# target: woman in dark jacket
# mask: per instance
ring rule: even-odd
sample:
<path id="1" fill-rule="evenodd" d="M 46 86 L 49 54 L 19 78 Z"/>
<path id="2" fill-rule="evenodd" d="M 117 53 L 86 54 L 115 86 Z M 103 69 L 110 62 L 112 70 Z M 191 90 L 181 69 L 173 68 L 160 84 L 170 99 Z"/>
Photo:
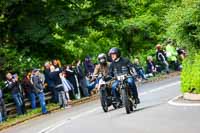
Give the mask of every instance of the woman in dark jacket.
<path id="1" fill-rule="evenodd" d="M 33 85 L 30 80 L 31 78 L 31 73 L 29 73 L 25 75 L 22 81 L 22 86 L 26 95 L 31 102 L 31 106 L 33 110 L 34 109 L 36 108 L 36 96 L 34 90 L 35 90 Z"/>
<path id="2" fill-rule="evenodd" d="M 50 71 L 49 76 L 51 81 L 52 80 L 55 86 L 54 89 L 57 93 L 58 95 L 58 100 L 61 108 L 63 107 L 64 109 L 67 105 L 67 97 L 64 91 L 64 89 L 60 75 L 62 72 L 60 68 L 60 70 L 56 70 L 54 66 L 52 66 L 54 65 L 50 66 Z"/>

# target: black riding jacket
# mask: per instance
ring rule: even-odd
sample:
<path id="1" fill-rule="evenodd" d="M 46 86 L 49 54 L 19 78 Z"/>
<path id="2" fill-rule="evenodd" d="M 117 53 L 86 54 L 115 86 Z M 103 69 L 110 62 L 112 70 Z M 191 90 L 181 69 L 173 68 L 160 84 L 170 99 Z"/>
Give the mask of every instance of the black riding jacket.
<path id="1" fill-rule="evenodd" d="M 109 75 L 113 77 L 125 74 L 131 74 L 131 71 L 133 67 L 133 64 L 130 62 L 131 61 L 125 58 L 119 57 L 121 58 L 117 59 L 117 61 L 113 61 L 110 65 L 109 70 Z"/>

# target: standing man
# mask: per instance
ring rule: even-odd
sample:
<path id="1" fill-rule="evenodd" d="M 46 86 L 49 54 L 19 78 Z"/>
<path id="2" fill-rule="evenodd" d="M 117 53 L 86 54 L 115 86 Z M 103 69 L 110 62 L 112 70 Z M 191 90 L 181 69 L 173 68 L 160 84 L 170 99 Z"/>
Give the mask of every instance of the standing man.
<path id="1" fill-rule="evenodd" d="M 85 59 L 84 64 L 83 62 L 85 70 L 85 75 L 88 76 L 92 75 L 94 71 L 94 65 L 91 61 L 91 57 L 90 56 L 86 56 Z"/>
<path id="2" fill-rule="evenodd" d="M 169 73 L 169 65 L 167 59 L 167 57 L 165 51 L 163 51 L 162 46 L 159 44 L 157 44 L 156 47 L 156 58 L 159 63 L 160 64 L 165 67 L 165 72 L 168 73 Z"/>
<path id="3" fill-rule="evenodd" d="M 41 79 L 40 78 L 40 74 L 39 69 L 34 69 L 32 73 L 33 74 L 32 77 L 32 81 L 35 91 L 35 92 L 39 99 L 40 105 L 42 109 L 42 114 L 47 114 L 48 112 L 46 108 L 45 97 L 43 90 L 44 92 L 44 85 Z"/>
<path id="4" fill-rule="evenodd" d="M 11 73 L 7 73 L 6 76 L 7 81 L 5 82 L 6 84 L 6 86 L 11 92 L 12 97 L 16 105 L 17 114 L 20 115 L 25 113 L 23 107 L 23 103 L 22 94 L 20 93 L 20 89 L 18 80 L 17 75 L 12 75 Z"/>
<path id="5" fill-rule="evenodd" d="M 50 90 L 52 94 L 52 102 L 54 103 L 58 103 L 58 93 L 56 89 L 55 88 L 56 85 L 55 84 L 51 77 L 51 74 L 50 67 L 54 65 L 49 64 L 51 63 L 47 61 L 46 63 L 45 61 L 44 68 L 45 81 L 45 85 L 46 83 L 47 85 L 48 90 Z"/>
<path id="6" fill-rule="evenodd" d="M 179 66 L 178 59 L 177 58 L 178 54 L 175 47 L 174 46 L 174 42 L 170 39 L 167 40 L 166 53 L 168 60 L 172 66 L 173 69 L 175 70 L 179 70 Z"/>

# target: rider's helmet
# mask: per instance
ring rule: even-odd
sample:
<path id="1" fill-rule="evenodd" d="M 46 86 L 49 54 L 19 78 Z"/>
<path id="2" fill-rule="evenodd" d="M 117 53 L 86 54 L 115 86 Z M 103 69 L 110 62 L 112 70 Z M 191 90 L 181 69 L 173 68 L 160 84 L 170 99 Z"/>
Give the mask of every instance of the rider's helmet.
<path id="1" fill-rule="evenodd" d="M 107 61 L 106 54 L 102 53 L 98 55 L 98 60 L 100 64 L 105 64 Z"/>
<path id="2" fill-rule="evenodd" d="M 120 50 L 118 48 L 114 47 L 110 49 L 109 52 L 109 56 L 111 56 L 111 54 L 116 54 L 118 58 L 119 56 L 120 58 L 121 53 L 120 55 Z"/>

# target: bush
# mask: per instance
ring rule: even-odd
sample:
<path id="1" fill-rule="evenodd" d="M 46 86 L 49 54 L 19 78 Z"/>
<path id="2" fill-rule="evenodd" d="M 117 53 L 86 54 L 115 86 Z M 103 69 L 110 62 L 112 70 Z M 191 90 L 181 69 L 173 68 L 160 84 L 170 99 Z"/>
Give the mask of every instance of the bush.
<path id="1" fill-rule="evenodd" d="M 174 6 L 174 8 L 171 8 L 165 17 L 166 19 L 166 36 L 167 36 L 176 40 L 179 45 L 186 47 L 191 48 L 191 46 L 199 49 L 200 37 L 200 9 L 200 1 L 182 0 L 182 3 L 178 6 Z"/>
<path id="2" fill-rule="evenodd" d="M 183 93 L 188 92 L 193 93 L 200 94 L 200 61 L 199 63 L 200 57 L 200 53 L 195 53 L 197 54 L 192 55 L 183 61 L 183 69 L 181 75 L 181 88 Z"/>

